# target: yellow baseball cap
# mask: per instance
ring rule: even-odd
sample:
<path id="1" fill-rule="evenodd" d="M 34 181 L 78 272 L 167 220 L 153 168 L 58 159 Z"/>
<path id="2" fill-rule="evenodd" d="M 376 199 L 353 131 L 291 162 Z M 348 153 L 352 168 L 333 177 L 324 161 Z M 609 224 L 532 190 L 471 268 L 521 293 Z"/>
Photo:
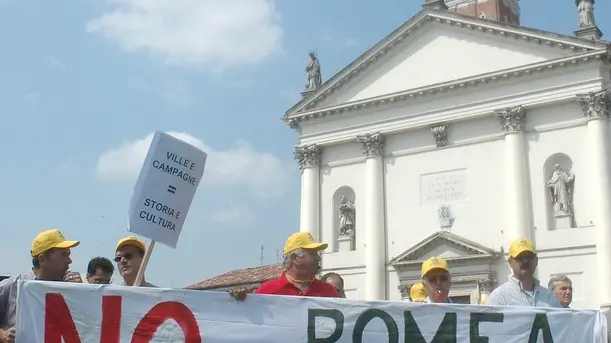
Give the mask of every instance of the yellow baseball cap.
<path id="1" fill-rule="evenodd" d="M 513 241 L 510 245 L 509 250 L 509 256 L 513 258 L 515 258 L 519 255 L 524 252 L 530 252 L 534 254 L 535 252 L 534 247 L 531 241 L 527 239 L 517 239 Z"/>
<path id="2" fill-rule="evenodd" d="M 134 246 L 141 250 L 144 253 L 146 250 L 145 244 L 137 237 L 135 236 L 129 236 L 119 240 L 117 246 L 115 250 L 117 250 L 124 246 L 128 246 L 129 245 Z"/>
<path id="3" fill-rule="evenodd" d="M 427 297 L 428 296 L 424 287 L 424 284 L 421 282 L 413 285 L 410 289 L 410 297 L 412 301 L 424 301 Z"/>
<path id="4" fill-rule="evenodd" d="M 423 262 L 421 272 L 421 277 L 423 277 L 432 270 L 437 269 L 445 270 L 445 271 L 449 272 L 449 268 L 447 263 L 443 258 L 439 257 L 432 257 Z"/>
<path id="5" fill-rule="evenodd" d="M 66 239 L 59 229 L 50 229 L 52 230 L 47 230 L 40 233 L 36 236 L 32 243 L 31 253 L 32 257 L 37 256 L 53 248 L 72 248 L 78 246 L 80 243 L 80 241 L 71 241 Z"/>
<path id="6" fill-rule="evenodd" d="M 299 232 L 290 236 L 286 241 L 283 252 L 283 256 L 298 249 L 314 250 L 318 251 L 326 249 L 329 245 L 327 243 L 323 243 L 315 242 L 311 234 L 306 232 Z"/>

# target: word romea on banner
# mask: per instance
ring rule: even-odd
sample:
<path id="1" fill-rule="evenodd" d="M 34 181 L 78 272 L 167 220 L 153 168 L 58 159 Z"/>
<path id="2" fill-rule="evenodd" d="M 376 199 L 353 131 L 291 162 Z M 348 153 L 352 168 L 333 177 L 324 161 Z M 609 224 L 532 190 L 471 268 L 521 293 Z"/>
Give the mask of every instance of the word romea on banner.
<path id="1" fill-rule="evenodd" d="M 207 157 L 206 153 L 191 145 L 166 133 L 156 132 L 152 140 L 140 174 L 135 187 L 129 214 L 129 231 L 169 246 L 175 248 L 189 209 L 203 174 Z"/>
<path id="2" fill-rule="evenodd" d="M 601 312 L 592 310 L 508 308 L 451 304 L 420 304 L 401 302 L 370 302 L 341 299 L 252 295 L 243 302 L 237 302 L 225 292 L 165 289 L 27 281 L 19 283 L 16 343 L 42 342 L 47 343 L 111 343 L 128 342 L 137 343 L 160 342 L 211 343 L 215 342 L 238 343 L 250 342 L 307 343 L 363 342 L 416 343 L 502 343 L 607 343 L 607 325 Z"/>

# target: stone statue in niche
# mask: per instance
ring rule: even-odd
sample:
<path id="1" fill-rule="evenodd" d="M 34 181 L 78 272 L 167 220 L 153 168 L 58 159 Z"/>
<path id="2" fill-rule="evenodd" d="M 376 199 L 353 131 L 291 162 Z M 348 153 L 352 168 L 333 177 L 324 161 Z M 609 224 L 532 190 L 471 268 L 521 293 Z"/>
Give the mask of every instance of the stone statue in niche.
<path id="1" fill-rule="evenodd" d="M 448 230 L 452 227 L 455 220 L 451 212 L 450 206 L 448 205 L 441 205 L 438 210 L 438 216 L 441 230 Z"/>
<path id="2" fill-rule="evenodd" d="M 340 237 L 354 237 L 355 233 L 355 209 L 354 202 L 350 200 L 345 196 L 342 196 L 340 201 L 339 208 L 339 233 Z"/>
<path id="3" fill-rule="evenodd" d="M 547 186 L 549 187 L 555 214 L 560 215 L 568 215 L 572 214 L 572 204 L 573 190 L 575 175 L 572 175 L 563 170 L 559 164 L 555 164 L 553 173 L 550 180 L 547 182 Z"/>
<path id="4" fill-rule="evenodd" d="M 577 8 L 579 20 L 579 28 L 583 28 L 592 27 L 596 26 L 594 15 L 594 6 L 595 0 L 577 0 L 575 1 Z"/>

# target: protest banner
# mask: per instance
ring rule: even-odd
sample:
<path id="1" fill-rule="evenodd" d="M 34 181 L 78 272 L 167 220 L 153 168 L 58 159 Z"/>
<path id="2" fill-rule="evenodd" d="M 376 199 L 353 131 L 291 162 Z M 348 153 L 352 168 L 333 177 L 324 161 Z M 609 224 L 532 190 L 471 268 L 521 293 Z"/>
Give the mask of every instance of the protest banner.
<path id="1" fill-rule="evenodd" d="M 152 239 L 147 249 L 134 285 L 139 286 L 156 242 L 175 248 L 177 243 L 189 209 L 204 172 L 207 154 L 201 150 L 181 140 L 163 132 L 156 132 L 152 140 L 146 157 L 134 189 L 128 217 L 129 221 L 128 231 Z"/>
<path id="2" fill-rule="evenodd" d="M 473 305 L 443 304 L 423 304 L 383 301 L 360 301 L 341 299 L 263 295 L 251 295 L 243 302 L 236 301 L 225 292 L 163 289 L 32 281 L 21 281 L 19 285 L 17 317 L 17 343 L 43 342 L 48 343 L 111 343 L 128 342 L 137 343 L 162 342 L 211 343 L 215 342 L 236 343 L 252 342 L 307 343 L 361 342 L 456 343 L 607 343 L 607 323 L 600 311 L 588 310 L 521 308 L 507 308 Z"/>

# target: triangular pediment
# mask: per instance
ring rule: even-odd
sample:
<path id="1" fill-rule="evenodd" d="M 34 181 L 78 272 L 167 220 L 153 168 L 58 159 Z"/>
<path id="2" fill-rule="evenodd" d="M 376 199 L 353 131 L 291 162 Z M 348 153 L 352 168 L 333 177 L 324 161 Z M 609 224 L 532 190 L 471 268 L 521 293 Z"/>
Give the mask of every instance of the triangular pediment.
<path id="1" fill-rule="evenodd" d="M 396 266 L 410 264 L 420 263 L 433 256 L 441 257 L 449 261 L 479 258 L 495 258 L 502 255 L 502 251 L 495 250 L 452 233 L 444 231 L 440 231 L 430 236 L 418 243 L 390 261 L 391 265 Z"/>
<path id="2" fill-rule="evenodd" d="M 331 107 L 378 97 L 385 95 L 485 74 L 553 60 L 589 51 L 607 48 L 603 42 L 590 41 L 574 37 L 560 35 L 462 15 L 453 12 L 432 10 L 427 9 L 420 12 L 331 78 L 288 111 L 285 118 L 315 109 Z"/>

